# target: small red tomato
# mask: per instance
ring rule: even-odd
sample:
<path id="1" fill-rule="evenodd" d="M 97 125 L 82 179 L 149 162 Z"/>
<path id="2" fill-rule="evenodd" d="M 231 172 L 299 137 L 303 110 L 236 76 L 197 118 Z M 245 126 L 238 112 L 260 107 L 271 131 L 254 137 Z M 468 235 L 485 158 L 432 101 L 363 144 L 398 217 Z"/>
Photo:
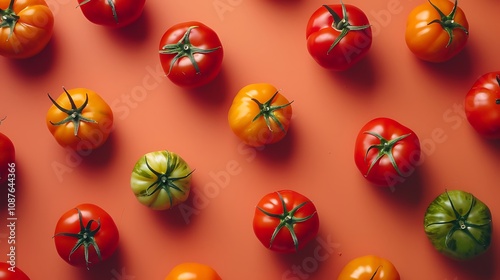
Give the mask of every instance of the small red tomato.
<path id="1" fill-rule="evenodd" d="M 315 205 L 308 198 L 301 194 L 291 190 L 282 190 L 265 195 L 256 206 L 253 222 L 254 233 L 263 245 L 270 250 L 282 253 L 294 253 L 305 247 L 306 244 L 316 237 L 319 229 L 319 220 Z"/>
<path id="2" fill-rule="evenodd" d="M 490 72 L 483 75 L 478 79 L 476 81 L 466 95 L 465 100 L 465 112 L 469 122 L 478 133 L 488 139 L 500 139 L 500 71 Z"/>
<path id="3" fill-rule="evenodd" d="M 142 14 L 145 4 L 145 0 L 78 0 L 79 6 L 85 17 L 92 23 L 100 25 L 119 28 L 126 26 L 136 21 Z"/>

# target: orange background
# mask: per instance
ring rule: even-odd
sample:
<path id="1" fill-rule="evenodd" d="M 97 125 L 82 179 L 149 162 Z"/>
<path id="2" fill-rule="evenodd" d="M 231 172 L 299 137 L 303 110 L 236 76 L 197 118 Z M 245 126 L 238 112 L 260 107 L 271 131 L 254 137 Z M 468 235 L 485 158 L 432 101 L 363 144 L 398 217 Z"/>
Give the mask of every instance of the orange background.
<path id="1" fill-rule="evenodd" d="M 95 25 L 85 19 L 74 0 L 49 0 L 55 16 L 54 36 L 46 49 L 33 59 L 18 61 L 1 58 L 0 116 L 8 116 L 0 128 L 15 144 L 17 167 L 17 265 L 33 279 L 147 279 L 163 279 L 174 265 L 188 260 L 212 265 L 227 280 L 334 279 L 349 260 L 367 254 L 377 254 L 392 261 L 404 279 L 500 279 L 500 269 L 496 265 L 500 256 L 499 231 L 494 231 L 491 249 L 475 260 L 464 262 L 451 261 L 434 250 L 423 231 L 423 218 L 427 205 L 446 189 L 459 189 L 471 192 L 491 208 L 494 224 L 499 223 L 500 207 L 497 202 L 500 145 L 482 140 L 464 118 L 463 100 L 472 83 L 483 73 L 499 70 L 498 36 L 500 1 L 459 1 L 470 23 L 470 36 L 466 49 L 450 62 L 435 65 L 419 61 L 408 50 L 404 41 L 406 16 L 420 1 L 398 0 L 348 1 L 365 11 L 371 22 L 374 36 L 372 48 L 365 59 L 349 71 L 339 73 L 326 71 L 313 61 L 306 50 L 305 27 L 311 14 L 323 4 L 337 4 L 302 0 L 237 0 L 147 1 L 143 16 L 131 26 L 117 30 Z M 354 142 L 359 129 L 370 119 L 381 116 L 391 117 L 414 130 L 420 138 L 424 160 L 410 181 L 394 189 L 380 189 L 367 182 L 355 167 L 353 156 Z M 161 70 L 157 51 L 160 37 L 172 24 L 197 19 L 218 32 L 225 50 L 222 72 L 212 84 L 197 90 L 185 90 L 172 84 Z M 115 128 L 105 147 L 83 157 L 73 154 L 58 145 L 45 126 L 45 115 L 51 103 L 46 94 L 57 97 L 63 88 L 86 87 L 95 90 L 112 106 L 115 116 Z M 313 200 L 320 216 L 320 231 L 317 239 L 301 252 L 291 255 L 279 255 L 264 248 L 253 234 L 252 225 L 254 207 L 261 196 L 280 189 L 294 189 Z M 96 203 L 112 215 L 120 231 L 120 248 L 111 260 L 88 271 L 70 266 L 58 256 L 52 238 L 55 225 L 61 214 L 83 202 Z M 227 111 L 236 92 L 246 84 L 266 81 L 276 86 L 293 103 L 294 115 L 289 133 L 282 142 L 259 150 L 246 147 L 232 134 L 227 123 Z M 192 198 L 185 204 L 194 211 L 184 216 L 179 208 L 157 213 L 139 204 L 129 188 L 130 173 L 137 159 L 145 153 L 163 148 L 180 154 L 194 169 Z M 2 226 L 0 259 L 7 258 L 6 227 Z M 6 209 L 2 208 L 1 224 L 6 222 Z"/>

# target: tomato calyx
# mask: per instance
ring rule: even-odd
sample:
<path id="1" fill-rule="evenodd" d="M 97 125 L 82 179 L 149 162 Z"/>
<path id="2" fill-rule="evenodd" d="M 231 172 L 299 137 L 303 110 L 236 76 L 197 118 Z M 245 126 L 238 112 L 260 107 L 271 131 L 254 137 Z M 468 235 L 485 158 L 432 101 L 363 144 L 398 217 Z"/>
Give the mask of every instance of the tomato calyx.
<path id="1" fill-rule="evenodd" d="M 76 106 L 73 99 L 67 90 L 63 86 L 63 89 L 67 96 L 69 100 L 71 105 L 71 109 L 67 109 L 60 106 L 48 93 L 48 96 L 54 105 L 60 110 L 68 115 L 66 118 L 58 122 L 54 122 L 50 121 L 51 124 L 56 126 L 58 125 L 62 125 L 67 123 L 72 122 L 74 127 L 74 136 L 77 136 L 80 125 L 80 121 L 81 122 L 97 123 L 97 121 L 87 118 L 82 115 L 82 111 L 84 110 L 88 103 L 88 94 L 86 94 L 86 98 L 83 104 L 79 107 Z"/>
<path id="2" fill-rule="evenodd" d="M 110 6 L 113 16 L 115 23 L 118 23 L 118 17 L 115 4 L 113 0 L 107 0 L 107 4 Z M 93 0 L 86 0 L 82 2 L 77 6 L 77 8 L 88 3 Z"/>
<path id="3" fill-rule="evenodd" d="M 83 223 L 83 219 L 81 211 L 78 208 L 74 208 L 77 210 L 79 219 L 80 227 L 80 232 L 76 233 L 64 232 L 55 234 L 54 236 L 64 236 L 76 238 L 77 240 L 68 257 L 68 261 L 71 259 L 71 255 L 79 248 L 83 245 L 84 251 L 84 255 L 87 268 L 89 270 L 89 254 L 88 250 L 91 245 L 94 249 L 100 261 L 102 258 L 99 247 L 95 240 L 95 235 L 100 231 L 101 225 L 99 218 L 97 221 L 92 219 L 85 225 Z M 97 223 L 97 226 L 93 231 L 92 228 L 93 223 Z"/>
<path id="4" fill-rule="evenodd" d="M 196 47 L 191 44 L 189 36 L 193 28 L 198 28 L 198 26 L 190 26 L 184 34 L 182 38 L 175 44 L 165 44 L 159 52 L 161 54 L 175 54 L 175 57 L 171 60 L 167 76 L 169 75 L 176 62 L 183 57 L 188 57 L 196 71 L 196 75 L 201 72 L 198 64 L 193 55 L 197 53 L 205 54 L 213 52 L 221 48 L 221 45 L 215 48 L 209 49 L 203 49 Z"/>
<path id="5" fill-rule="evenodd" d="M 279 110 L 288 106 L 292 104 L 294 102 L 292 101 L 286 104 L 276 106 L 272 105 L 272 103 L 279 92 L 280 91 L 276 91 L 270 99 L 264 103 L 262 103 L 256 99 L 255 98 L 251 98 L 251 100 L 255 102 L 259 107 L 260 110 L 258 114 L 253 118 L 252 122 L 255 121 L 260 118 L 263 117 L 269 130 L 273 131 L 272 127 L 271 126 L 271 120 L 275 122 L 280 128 L 282 131 L 286 133 L 286 131 L 283 125 L 279 119 L 274 113 L 277 110 Z"/>
<path id="6" fill-rule="evenodd" d="M 448 47 L 452 42 L 454 38 L 453 31 L 453 30 L 457 28 L 465 32 L 466 35 L 470 34 L 469 33 L 467 29 L 465 27 L 458 23 L 454 20 L 458 5 L 458 0 L 455 0 L 454 6 L 452 10 L 449 15 L 445 15 L 438 7 L 429 0 L 428 0 L 429 2 L 432 6 L 439 14 L 441 18 L 442 19 L 436 19 L 428 23 L 428 25 L 430 25 L 436 23 L 440 24 L 443 29 L 448 33 L 449 37 L 448 43 L 447 43 L 446 47 Z"/>
<path id="7" fill-rule="evenodd" d="M 11 37 L 14 31 L 14 28 L 18 21 L 20 17 L 16 14 L 14 10 L 13 11 L 14 0 L 11 0 L 7 9 L 3 10 L 4 9 L 0 9 L 0 28 L 4 28 L 7 27 L 11 30 L 8 36 L 9 39 Z"/>
<path id="8" fill-rule="evenodd" d="M 295 247 L 295 251 L 298 251 L 299 246 L 299 242 L 294 229 L 294 224 L 304 222 L 308 220 L 313 217 L 316 213 L 316 211 L 310 215 L 305 217 L 299 218 L 294 216 L 297 211 L 305 205 L 311 202 L 307 201 L 303 202 L 292 209 L 293 210 L 288 211 L 284 200 L 281 194 L 278 191 L 278 195 L 283 209 L 283 213 L 279 214 L 270 213 L 259 207 L 256 207 L 266 215 L 280 220 L 279 224 L 275 229 L 271 237 L 270 241 L 269 248 L 272 248 L 273 243 L 278 233 L 285 227 L 289 230 Z"/>
<path id="9" fill-rule="evenodd" d="M 356 26 L 352 25 L 349 23 L 347 11 L 345 6 L 341 0 L 342 10 L 342 18 L 330 7 L 327 5 L 323 5 L 333 17 L 334 21 L 332 24 L 332 28 L 342 33 L 338 36 L 328 50 L 327 54 L 346 36 L 348 32 L 353 31 L 357 31 L 366 29 L 370 27 L 370 25 L 366 25 Z"/>
<path id="10" fill-rule="evenodd" d="M 394 157 L 392 150 L 393 148 L 398 142 L 411 135 L 411 133 L 406 134 L 390 140 L 386 139 L 379 134 L 371 131 L 367 131 L 363 133 L 373 136 L 380 140 L 380 144 L 374 144 L 370 146 L 367 150 L 365 154 L 365 163 L 367 160 L 367 156 L 371 149 L 377 149 L 378 153 L 377 157 L 372 161 L 368 170 L 365 176 L 367 176 L 376 163 L 384 156 L 388 157 L 393 167 L 400 176 L 404 177 L 397 164 Z"/>

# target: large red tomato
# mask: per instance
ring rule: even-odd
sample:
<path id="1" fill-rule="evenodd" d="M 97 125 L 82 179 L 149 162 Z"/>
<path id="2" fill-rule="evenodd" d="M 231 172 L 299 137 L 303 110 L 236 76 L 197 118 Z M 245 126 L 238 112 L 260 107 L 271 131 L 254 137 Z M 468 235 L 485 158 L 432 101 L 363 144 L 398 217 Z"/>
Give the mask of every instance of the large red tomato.
<path id="1" fill-rule="evenodd" d="M 118 228 L 110 215 L 100 207 L 93 204 L 85 203 L 67 211 L 61 216 L 56 225 L 54 237 L 55 245 L 59 256 L 71 265 L 89 267 L 105 260 L 111 257 L 118 247 L 119 235 Z"/>
<path id="2" fill-rule="evenodd" d="M 263 245 L 267 248 L 274 251 L 284 253 L 291 253 L 296 252 L 303 248 L 309 242 L 316 237 L 319 229 L 319 220 L 316 208 L 312 201 L 300 193 L 290 190 L 282 190 L 265 195 L 256 206 L 253 222 L 254 233 Z"/>
<path id="3" fill-rule="evenodd" d="M 160 62 L 168 78 L 175 84 L 182 87 L 190 88 L 199 87 L 209 83 L 216 78 L 222 68 L 223 52 L 223 48 L 220 40 L 216 32 L 201 22 L 192 21 L 177 24 L 169 28 L 163 35 L 160 41 L 159 46 Z"/>
<path id="4" fill-rule="evenodd" d="M 20 268 L 16 266 L 12 266 L 11 264 L 4 262 L 0 262 L 0 280 L 30 280 L 30 279 Z"/>
<path id="5" fill-rule="evenodd" d="M 344 5 L 341 1 L 341 4 L 331 5 L 324 5 L 315 11 L 308 21 L 306 31 L 307 47 L 310 54 L 318 64 L 325 68 L 333 70 L 345 70 L 351 67 L 365 57 L 372 44 L 372 33 L 368 18 L 362 10 L 352 5 Z"/>
<path id="6" fill-rule="evenodd" d="M 490 72 L 483 75 L 478 79 L 476 81 L 466 95 L 465 100 L 465 110 L 468 121 L 479 134 L 489 139 L 500 139 L 500 71 Z"/>
<path id="7" fill-rule="evenodd" d="M 118 28 L 126 26 L 136 21 L 142 14 L 145 4 L 145 0 L 78 0 L 79 6 L 85 17 L 91 22 L 100 25 L 114 27 Z"/>
<path id="8" fill-rule="evenodd" d="M 362 127 L 357 136 L 355 144 L 354 157 L 356 165 L 365 178 L 375 184 L 380 186 L 391 187 L 402 182 L 414 172 L 420 160 L 421 152 L 419 139 L 413 131 L 394 120 L 389 118 L 377 118 L 370 121 Z"/>

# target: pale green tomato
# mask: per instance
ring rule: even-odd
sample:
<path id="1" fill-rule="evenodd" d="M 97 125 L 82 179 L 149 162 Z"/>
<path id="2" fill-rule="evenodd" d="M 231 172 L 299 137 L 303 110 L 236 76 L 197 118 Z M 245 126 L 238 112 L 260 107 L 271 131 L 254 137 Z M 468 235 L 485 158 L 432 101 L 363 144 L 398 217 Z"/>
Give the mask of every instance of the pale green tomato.
<path id="1" fill-rule="evenodd" d="M 131 177 L 131 187 L 133 192 L 140 203 L 155 210 L 163 210 L 168 209 L 182 202 L 186 201 L 189 196 L 192 171 L 187 163 L 178 154 L 165 150 L 147 153 L 138 160 L 135 165 Z"/>

